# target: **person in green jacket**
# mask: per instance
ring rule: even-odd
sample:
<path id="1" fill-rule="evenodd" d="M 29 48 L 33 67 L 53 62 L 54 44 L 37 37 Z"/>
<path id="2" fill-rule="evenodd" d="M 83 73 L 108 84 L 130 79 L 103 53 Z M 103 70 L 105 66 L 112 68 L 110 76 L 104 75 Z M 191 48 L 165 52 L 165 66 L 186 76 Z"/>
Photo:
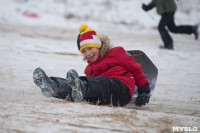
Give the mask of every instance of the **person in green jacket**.
<path id="1" fill-rule="evenodd" d="M 173 0 L 152 0 L 148 5 L 144 4 L 142 4 L 142 6 L 143 10 L 147 11 L 152 9 L 152 8 L 156 7 L 157 11 L 158 14 L 161 15 L 161 19 L 159 23 L 158 28 L 159 32 L 164 43 L 164 46 L 159 47 L 162 48 L 169 49 L 173 49 L 173 40 L 169 34 L 166 28 L 165 27 L 167 26 L 169 30 L 170 31 L 174 33 L 189 34 L 194 34 L 196 40 L 197 40 L 199 35 L 198 32 L 198 25 L 190 26 L 192 25 L 186 25 L 176 26 L 174 22 L 174 15 L 176 11 L 177 7 L 175 1 Z"/>

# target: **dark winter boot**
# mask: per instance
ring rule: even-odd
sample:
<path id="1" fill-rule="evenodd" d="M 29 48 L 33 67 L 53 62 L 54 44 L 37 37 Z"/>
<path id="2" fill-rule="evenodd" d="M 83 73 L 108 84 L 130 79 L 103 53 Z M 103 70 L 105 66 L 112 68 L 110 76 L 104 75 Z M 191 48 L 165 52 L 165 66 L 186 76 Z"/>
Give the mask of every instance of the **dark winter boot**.
<path id="1" fill-rule="evenodd" d="M 50 78 L 46 76 L 45 72 L 40 68 L 36 68 L 34 72 L 33 73 L 33 79 L 35 84 L 40 87 L 43 95 L 47 97 L 52 97 L 54 93 L 54 89 L 52 89 L 56 86 L 53 84 L 53 82 Z"/>
<path id="2" fill-rule="evenodd" d="M 193 33 L 194 35 L 196 40 L 198 40 L 199 36 L 198 29 L 198 25 L 194 26 L 193 25 L 192 31 L 193 29 Z"/>
<path id="3" fill-rule="evenodd" d="M 82 84 L 81 80 L 78 75 L 76 71 L 75 70 L 71 70 L 67 72 L 66 78 L 68 83 L 72 90 L 72 98 L 74 102 L 79 102 L 83 101 L 83 99 L 84 95 L 83 95 L 85 91 L 83 90 L 85 89 Z"/>

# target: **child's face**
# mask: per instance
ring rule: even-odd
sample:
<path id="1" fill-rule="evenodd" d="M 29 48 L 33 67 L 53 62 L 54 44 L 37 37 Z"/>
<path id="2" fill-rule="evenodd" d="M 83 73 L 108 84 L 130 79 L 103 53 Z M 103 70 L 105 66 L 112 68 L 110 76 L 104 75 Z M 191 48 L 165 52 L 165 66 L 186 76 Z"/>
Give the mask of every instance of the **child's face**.
<path id="1" fill-rule="evenodd" d="M 95 62 L 97 59 L 99 55 L 100 49 L 95 47 L 87 47 L 82 50 L 82 55 L 83 53 L 84 58 L 90 61 Z"/>

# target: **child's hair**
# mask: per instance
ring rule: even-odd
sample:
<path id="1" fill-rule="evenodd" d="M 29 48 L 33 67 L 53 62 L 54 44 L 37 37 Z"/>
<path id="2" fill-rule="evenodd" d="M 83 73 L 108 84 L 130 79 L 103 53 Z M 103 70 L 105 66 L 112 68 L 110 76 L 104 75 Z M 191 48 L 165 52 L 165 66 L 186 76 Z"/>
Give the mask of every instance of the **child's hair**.
<path id="1" fill-rule="evenodd" d="M 102 57 L 112 49 L 112 47 L 109 37 L 103 34 L 102 34 L 99 36 L 102 43 L 102 46 L 100 52 L 101 57 Z"/>

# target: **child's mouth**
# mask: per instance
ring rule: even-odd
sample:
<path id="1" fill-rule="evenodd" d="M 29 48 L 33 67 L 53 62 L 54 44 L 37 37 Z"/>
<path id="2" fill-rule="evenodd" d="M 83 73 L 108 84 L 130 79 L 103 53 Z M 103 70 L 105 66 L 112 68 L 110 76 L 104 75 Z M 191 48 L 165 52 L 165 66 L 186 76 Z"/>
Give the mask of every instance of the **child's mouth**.
<path id="1" fill-rule="evenodd" d="M 88 60 L 93 60 L 94 56 L 95 55 L 93 55 L 89 57 Z"/>
<path id="2" fill-rule="evenodd" d="M 90 59 L 91 59 L 95 56 L 91 56 Z"/>

